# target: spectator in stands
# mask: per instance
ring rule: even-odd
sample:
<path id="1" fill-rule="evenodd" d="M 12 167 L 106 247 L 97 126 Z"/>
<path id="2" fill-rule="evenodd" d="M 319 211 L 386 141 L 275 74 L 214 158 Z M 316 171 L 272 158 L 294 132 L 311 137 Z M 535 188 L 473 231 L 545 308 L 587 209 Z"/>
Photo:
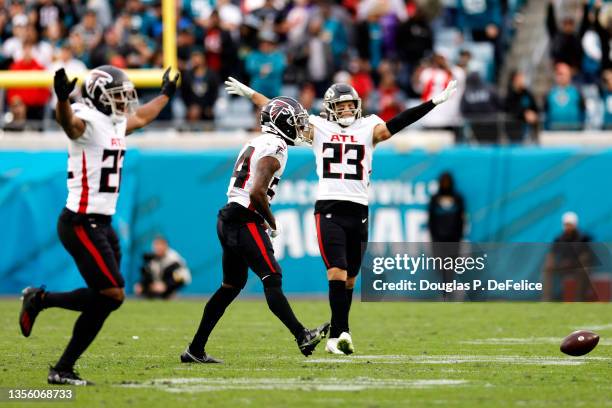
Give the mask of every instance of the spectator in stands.
<path id="1" fill-rule="evenodd" d="M 604 111 L 603 124 L 603 128 L 606 130 L 612 130 L 612 68 L 605 70 L 602 74 L 602 84 L 600 88 L 600 92 L 603 104 Z"/>
<path id="2" fill-rule="evenodd" d="M 61 5 L 53 0 L 39 0 L 33 11 L 36 18 L 36 28 L 38 32 L 43 32 L 49 25 L 56 24 L 61 24 L 64 18 L 65 13 Z"/>
<path id="3" fill-rule="evenodd" d="M 585 114 L 585 104 L 584 99 L 580 91 L 571 81 L 571 70 L 570 66 L 564 63 L 557 63 L 555 66 L 555 84 L 546 97 L 546 128 L 549 130 L 578 130 L 583 129 Z"/>
<path id="4" fill-rule="evenodd" d="M 305 83 L 300 92 L 299 101 L 305 109 L 309 112 L 314 115 L 318 115 L 321 111 L 320 107 L 315 102 L 317 101 L 316 96 L 316 92 L 314 86 L 309 83 Z"/>
<path id="5" fill-rule="evenodd" d="M 26 27 L 26 35 L 24 45 L 30 45 L 32 56 L 38 63 L 47 68 L 52 62 L 54 51 L 53 47 L 45 41 L 40 41 L 38 32 L 33 24 L 31 24 Z M 22 58 L 22 53 L 18 51 L 15 55 L 17 59 Z"/>
<path id="6" fill-rule="evenodd" d="M 202 50 L 197 49 L 192 52 L 189 67 L 187 71 L 183 72 L 182 77 L 181 90 L 183 99 L 187 109 L 187 118 L 188 122 L 208 121 L 210 122 L 214 120 L 214 115 L 213 108 L 218 95 L 219 79 L 214 71 L 210 70 L 207 65 L 205 56 Z"/>
<path id="7" fill-rule="evenodd" d="M 374 82 L 372 78 L 370 65 L 367 60 L 360 58 L 355 58 L 349 63 L 350 79 L 349 81 L 361 98 L 362 109 L 367 112 L 368 109 L 370 93 L 374 90 Z M 336 76 L 341 78 L 345 74 L 344 70 L 336 73 Z M 334 82 L 347 82 L 344 80 L 334 79 Z"/>
<path id="8" fill-rule="evenodd" d="M 231 33 L 235 33 L 237 34 L 243 18 L 242 13 L 239 7 L 231 2 L 231 0 L 217 0 L 217 8 L 219 15 L 221 28 Z M 237 40 L 237 36 L 233 38 Z"/>
<path id="9" fill-rule="evenodd" d="M 103 32 L 102 28 L 98 22 L 95 10 L 89 8 L 85 13 L 83 17 L 82 21 L 72 28 L 71 32 L 80 34 L 87 49 L 92 49 L 95 45 L 99 43 L 102 37 Z"/>
<path id="10" fill-rule="evenodd" d="M 465 72 L 460 68 L 449 64 L 445 56 L 441 54 L 437 53 L 418 67 L 413 76 L 413 86 L 416 92 L 420 92 L 422 101 L 428 101 L 436 94 L 443 91 L 451 80 L 457 80 L 457 94 L 462 96 L 465 85 Z M 432 129 L 440 129 L 453 131 L 458 141 L 461 137 L 461 132 L 460 128 L 461 120 L 460 104 L 461 98 L 457 97 L 451 99 L 446 103 L 441 105 L 420 120 L 420 122 L 425 128 Z"/>
<path id="11" fill-rule="evenodd" d="M 527 87 L 524 73 L 520 71 L 516 71 L 511 74 L 506 99 L 504 105 L 504 109 L 507 115 L 506 126 L 506 130 L 508 137 L 511 141 L 523 141 L 527 136 L 531 135 L 535 138 L 539 124 L 539 109 L 536 101 L 531 91 Z"/>
<path id="12" fill-rule="evenodd" d="M 7 91 L 7 98 L 10 102 L 14 97 L 20 97 L 27 109 L 27 118 L 31 120 L 42 120 L 45 112 L 45 107 L 50 97 L 50 92 L 49 88 L 44 87 L 42 88 L 12 88 Z M 13 62 L 10 66 L 10 70 L 19 70 L 44 71 L 45 67 L 33 58 L 34 45 L 30 43 L 25 43 L 22 52 L 22 58 Z"/>
<path id="13" fill-rule="evenodd" d="M 84 41 L 79 33 L 74 32 L 69 35 L 68 42 L 70 46 L 73 56 L 77 59 L 83 62 L 88 68 L 92 68 L 95 66 L 91 64 L 90 50 L 85 45 Z"/>
<path id="14" fill-rule="evenodd" d="M 611 56 L 612 24 L 612 7 L 608 6 L 607 11 L 607 15 L 603 16 L 601 12 L 602 8 L 602 0 L 596 0 L 594 7 L 594 28 L 598 35 L 600 41 L 602 57 L 601 64 L 601 70 L 604 71 L 608 69 L 612 69 Z M 605 24 L 601 22 L 605 20 Z"/>
<path id="15" fill-rule="evenodd" d="M 499 142 L 499 119 L 497 115 L 500 110 L 500 102 L 495 88 L 489 84 L 484 82 L 478 72 L 472 72 L 467 76 L 465 90 L 461 99 L 461 113 L 466 120 L 471 132 L 473 138 L 480 141 Z"/>
<path id="16" fill-rule="evenodd" d="M 333 64 L 334 72 L 348 67 L 347 59 L 349 45 L 348 40 L 348 34 L 340 18 L 334 13 L 336 6 L 334 6 L 332 0 L 319 0 L 319 13 L 322 20 L 322 40 L 329 45 L 333 59 Z"/>
<path id="17" fill-rule="evenodd" d="M 65 41 L 62 24 L 58 23 L 54 23 L 56 24 L 51 24 L 47 26 L 43 34 L 42 40 L 48 43 L 52 48 L 54 52 L 58 50 L 60 45 Z"/>
<path id="18" fill-rule="evenodd" d="M 384 57 L 383 50 L 383 27 L 380 21 L 387 12 L 384 1 L 374 4 L 369 8 L 366 19 L 358 23 L 355 27 L 355 44 L 359 57 L 367 61 L 375 73 L 378 65 Z"/>
<path id="19" fill-rule="evenodd" d="M 281 95 L 282 80 L 286 65 L 285 55 L 277 49 L 277 37 L 275 33 L 270 31 L 261 31 L 259 37 L 260 42 L 258 50 L 252 51 L 246 58 L 245 64 L 247 73 L 251 76 L 251 87 L 264 95 L 268 95 L 271 97 Z"/>
<path id="20" fill-rule="evenodd" d="M 583 0 L 583 16 L 579 31 L 583 53 L 581 69 L 581 79 L 586 83 L 595 83 L 599 80 L 602 55 L 600 42 L 594 26 L 595 13 L 589 10 L 589 0 Z"/>
<path id="21" fill-rule="evenodd" d="M 168 299 L 175 295 L 178 290 L 191 282 L 191 274 L 184 259 L 174 249 L 170 248 L 166 239 L 162 237 L 157 237 L 153 242 L 153 253 L 148 253 L 143 256 L 144 264 L 141 270 L 141 281 L 134 286 L 134 294 L 150 298 L 157 298 Z"/>
<path id="22" fill-rule="evenodd" d="M 27 16 L 24 14 L 19 14 L 12 17 L 12 36 L 7 41 L 2 44 L 2 51 L 3 57 L 9 60 L 15 60 L 20 58 L 19 54 L 23 49 L 23 45 L 26 39 L 28 20 Z"/>
<path id="23" fill-rule="evenodd" d="M 9 110 L 5 116 L 4 125 L 3 127 L 4 131 L 13 132 L 21 132 L 26 130 L 27 124 L 27 108 L 25 104 L 19 95 L 15 95 L 9 99 Z"/>
<path id="24" fill-rule="evenodd" d="M 379 85 L 373 94 L 369 104 L 381 119 L 387 121 L 394 117 L 405 109 L 405 96 L 401 89 L 397 86 L 394 73 L 391 64 L 387 61 L 383 61 L 379 66 L 379 72 L 380 80 Z"/>
<path id="25" fill-rule="evenodd" d="M 576 298 L 577 302 L 586 300 L 590 285 L 590 268 L 592 264 L 592 251 L 589 245 L 591 239 L 589 236 L 578 229 L 578 215 L 574 212 L 565 212 L 562 217 L 563 232 L 555 238 L 550 251 L 547 255 L 544 266 L 543 275 L 543 292 L 542 299 L 546 301 L 550 301 L 557 297 L 553 295 L 554 288 L 553 286 L 555 276 L 572 277 L 577 283 Z"/>
<path id="26" fill-rule="evenodd" d="M 471 35 L 473 41 L 480 42 L 489 42 L 494 48 L 495 68 L 498 70 L 502 63 L 503 53 L 501 33 L 503 20 L 502 7 L 501 0 L 485 0 L 476 2 L 471 0 L 459 0 L 457 4 L 458 17 L 457 26 L 462 28 L 466 32 Z"/>
<path id="27" fill-rule="evenodd" d="M 574 17 L 568 14 L 563 17 L 560 28 L 558 25 L 553 2 L 549 0 L 547 15 L 547 29 L 551 42 L 551 47 L 550 52 L 554 63 L 562 62 L 566 64 L 576 73 L 580 71 L 582 60 L 582 49 L 581 40 L 582 34 L 576 31 L 576 23 Z"/>
<path id="28" fill-rule="evenodd" d="M 121 39 L 119 31 L 114 25 L 105 31 L 101 40 L 91 52 L 90 59 L 90 67 L 95 67 L 107 64 L 112 64 L 125 67 L 127 64 L 125 61 L 125 56 L 129 54 L 132 50 L 129 45 L 123 45 L 120 41 Z"/>
<path id="29" fill-rule="evenodd" d="M 283 15 L 282 15 L 280 10 L 276 8 L 275 1 L 273 0 L 265 0 L 264 4 L 259 8 L 253 10 L 252 15 L 259 20 L 259 27 L 260 31 L 271 32 L 276 32 L 277 26 L 281 23 Z"/>
<path id="30" fill-rule="evenodd" d="M 433 33 L 430 25 L 420 7 L 417 7 L 414 16 L 399 25 L 396 35 L 396 43 L 398 59 L 401 64 L 401 69 L 398 78 L 398 82 L 402 89 L 412 95 L 415 94 L 411 85 L 411 79 L 414 71 L 417 67 L 421 60 L 433 52 Z"/>
<path id="31" fill-rule="evenodd" d="M 229 32 L 221 27 L 221 23 L 218 11 L 214 9 L 208 20 L 208 24 L 204 38 L 204 47 L 206 59 L 209 68 L 222 78 L 226 78 L 233 75 L 236 70 L 237 55 L 235 45 Z"/>
<path id="32" fill-rule="evenodd" d="M 319 17 L 315 17 L 310 22 L 308 26 L 308 39 L 307 47 L 308 51 L 307 66 L 307 75 L 308 81 L 312 83 L 315 87 L 317 97 L 323 97 L 326 90 L 331 84 L 331 78 L 334 72 L 334 62 L 332 50 L 326 36 L 328 35 L 322 31 L 323 20 Z"/>
<path id="33" fill-rule="evenodd" d="M 181 72 L 187 69 L 187 65 L 191 57 L 191 53 L 193 48 L 195 44 L 195 37 L 191 29 L 183 28 L 178 31 L 177 40 L 177 49 L 178 67 Z"/>

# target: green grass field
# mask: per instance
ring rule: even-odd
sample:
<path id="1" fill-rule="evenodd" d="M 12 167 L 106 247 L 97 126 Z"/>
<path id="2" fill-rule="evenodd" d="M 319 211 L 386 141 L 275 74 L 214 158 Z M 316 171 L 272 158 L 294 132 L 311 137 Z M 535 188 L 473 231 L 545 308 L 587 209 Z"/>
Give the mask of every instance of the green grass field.
<path id="1" fill-rule="evenodd" d="M 108 321 L 93 345 L 80 360 L 77 368 L 83 377 L 96 382 L 96 387 L 76 388 L 76 400 L 51 406 L 165 407 L 184 406 L 202 407 L 273 406 L 368 406 L 466 406 L 604 407 L 612 405 L 612 304 L 454 303 L 353 303 L 351 326 L 357 353 L 350 357 L 327 355 L 322 343 L 311 358 L 302 357 L 290 335 L 268 310 L 264 301 L 239 300 L 230 307 L 211 338 L 206 351 L 226 361 L 221 365 L 180 365 L 178 357 L 190 340 L 201 316 L 203 301 L 144 302 L 129 299 Z M 2 370 L 0 387 L 47 388 L 46 377 L 48 365 L 55 362 L 68 340 L 77 313 L 55 309 L 44 311 L 39 317 L 30 338 L 22 338 L 18 330 L 17 319 L 20 303 L 17 299 L 0 300 Z M 593 329 L 601 335 L 600 345 L 586 357 L 568 357 L 559 352 L 560 339 L 578 328 Z M 328 319 L 328 306 L 324 300 L 292 301 L 297 315 L 307 325 L 314 326 Z M 3 402 L 0 406 L 42 406 L 40 402 L 30 404 Z"/>

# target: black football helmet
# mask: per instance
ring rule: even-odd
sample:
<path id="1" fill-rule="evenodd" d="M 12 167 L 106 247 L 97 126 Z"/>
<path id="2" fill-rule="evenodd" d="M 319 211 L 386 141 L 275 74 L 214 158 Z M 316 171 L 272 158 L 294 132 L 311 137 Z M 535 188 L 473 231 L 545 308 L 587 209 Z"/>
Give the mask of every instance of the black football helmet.
<path id="1" fill-rule="evenodd" d="M 134 112 L 138 104 L 138 98 L 133 84 L 122 70 L 109 65 L 104 65 L 91 70 L 82 85 L 82 94 L 86 102 L 104 114 L 110 116 L 114 121 L 123 119 L 128 115 Z"/>
<path id="2" fill-rule="evenodd" d="M 356 90 L 350 85 L 343 83 L 336 83 L 328 88 L 324 95 L 324 107 L 329 121 L 336 122 L 343 126 L 349 126 L 362 115 L 362 102 Z M 355 108 L 351 110 L 352 116 L 348 117 L 341 117 L 336 105 L 340 102 L 345 102 L 348 101 L 354 101 Z"/>
<path id="3" fill-rule="evenodd" d="M 292 98 L 281 96 L 271 100 L 262 108 L 260 121 L 262 129 L 265 133 L 270 133 L 278 136 L 284 138 L 287 143 L 291 145 L 311 145 L 313 141 L 309 138 L 310 128 L 307 111 L 298 101 Z"/>

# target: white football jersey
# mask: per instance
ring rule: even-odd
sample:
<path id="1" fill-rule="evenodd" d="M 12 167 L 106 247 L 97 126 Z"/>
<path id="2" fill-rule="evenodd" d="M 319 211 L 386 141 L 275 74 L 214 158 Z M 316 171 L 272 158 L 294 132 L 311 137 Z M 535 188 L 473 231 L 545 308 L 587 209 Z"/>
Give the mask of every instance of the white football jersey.
<path id="1" fill-rule="evenodd" d="M 313 148 L 316 158 L 317 174 L 319 178 L 317 200 L 336 200 L 349 201 L 368 206 L 368 193 L 369 181 L 372 167 L 373 143 L 373 131 L 376 125 L 384 122 L 381 118 L 375 115 L 371 115 L 358 119 L 348 127 L 343 127 L 336 123 L 317 116 L 311 115 L 309 120 L 314 129 L 313 140 Z"/>
<path id="2" fill-rule="evenodd" d="M 237 159 L 231 179 L 227 190 L 228 202 L 235 202 L 247 208 L 253 209 L 250 200 L 250 192 L 253 187 L 258 163 L 263 157 L 272 157 L 277 159 L 280 164 L 280 168 L 275 172 L 268 189 L 268 198 L 270 202 L 275 194 L 275 189 L 284 171 L 288 155 L 288 147 L 285 141 L 274 135 L 268 134 L 264 134 L 253 139 L 242 148 Z"/>
<path id="3" fill-rule="evenodd" d="M 127 119 L 114 123 L 110 117 L 82 103 L 73 103 L 72 107 L 74 114 L 86 123 L 85 131 L 82 136 L 75 140 L 69 140 L 68 177 L 68 197 L 66 207 L 73 212 L 91 214 L 114 215 L 120 188 L 121 176 L 126 145 L 125 140 Z"/>

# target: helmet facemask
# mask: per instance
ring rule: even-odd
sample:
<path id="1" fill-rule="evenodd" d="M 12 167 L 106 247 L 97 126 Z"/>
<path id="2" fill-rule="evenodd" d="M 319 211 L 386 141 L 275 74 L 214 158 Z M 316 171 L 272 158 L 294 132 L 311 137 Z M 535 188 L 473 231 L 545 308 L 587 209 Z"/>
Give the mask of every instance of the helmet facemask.
<path id="1" fill-rule="evenodd" d="M 103 88 L 99 102 L 103 105 L 110 108 L 111 112 L 111 116 L 114 121 L 119 121 L 134 113 L 138 105 L 138 98 L 132 82 L 123 82 L 123 84 L 119 86 L 111 88 Z"/>
<path id="2" fill-rule="evenodd" d="M 349 126 L 361 117 L 362 112 L 361 105 L 361 99 L 354 99 L 351 95 L 345 94 L 336 99 L 329 101 L 325 103 L 325 109 L 328 114 L 328 120 L 336 122 L 345 127 Z M 338 110 L 338 105 L 343 102 L 353 102 L 355 107 L 349 110 L 352 116 L 341 116 L 348 109 Z"/>
<path id="3" fill-rule="evenodd" d="M 296 130 L 296 136 L 294 141 L 294 145 L 299 146 L 308 146 L 312 145 L 311 126 L 310 128 L 309 117 L 306 112 L 301 112 L 297 115 L 293 116 L 289 119 L 290 123 L 294 122 L 293 124 Z"/>

